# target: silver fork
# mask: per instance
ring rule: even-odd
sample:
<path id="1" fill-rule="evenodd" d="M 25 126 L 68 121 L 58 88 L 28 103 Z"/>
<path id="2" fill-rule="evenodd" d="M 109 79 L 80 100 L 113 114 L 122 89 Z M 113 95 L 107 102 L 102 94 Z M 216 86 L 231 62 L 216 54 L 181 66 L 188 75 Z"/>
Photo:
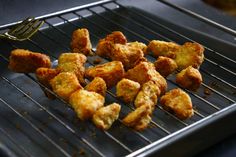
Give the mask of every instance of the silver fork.
<path id="1" fill-rule="evenodd" d="M 0 34 L 0 38 L 6 38 L 11 40 L 22 41 L 23 41 L 30 38 L 34 33 L 36 33 L 39 28 L 43 25 L 44 21 L 37 20 L 33 17 L 29 17 L 23 21 L 12 28 L 8 31 L 2 34 Z"/>

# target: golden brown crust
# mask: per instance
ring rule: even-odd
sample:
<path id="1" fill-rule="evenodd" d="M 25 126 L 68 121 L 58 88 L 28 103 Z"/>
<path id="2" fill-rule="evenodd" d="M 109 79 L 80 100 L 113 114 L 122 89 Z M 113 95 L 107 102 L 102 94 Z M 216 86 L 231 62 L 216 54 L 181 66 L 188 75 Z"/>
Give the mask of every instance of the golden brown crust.
<path id="1" fill-rule="evenodd" d="M 58 59 L 58 64 L 62 64 L 70 62 L 72 62 L 83 65 L 86 63 L 87 59 L 88 58 L 84 55 L 80 53 L 64 53 L 60 54 L 60 55 Z"/>
<path id="2" fill-rule="evenodd" d="M 82 89 L 82 86 L 80 85 L 78 80 L 75 74 L 74 73 L 66 72 L 61 72 L 61 73 L 57 75 L 57 76 L 50 80 L 50 84 L 54 92 L 63 99 L 67 101 L 72 93 L 79 89 Z"/>
<path id="3" fill-rule="evenodd" d="M 103 96 L 105 96 L 107 88 L 106 85 L 105 81 L 100 77 L 95 77 L 89 84 L 85 86 L 85 88 L 86 90 L 95 92 Z"/>
<path id="4" fill-rule="evenodd" d="M 133 102 L 133 101 L 138 93 L 140 89 L 140 87 L 141 87 L 139 83 L 128 79 L 123 78 L 122 80 L 117 83 L 116 88 L 116 93 L 117 97 L 122 99 L 125 103 L 129 103 Z"/>
<path id="5" fill-rule="evenodd" d="M 173 59 L 175 58 L 175 54 L 176 52 L 180 47 L 180 45 L 176 44 L 177 43 L 163 41 L 157 40 L 152 40 L 149 44 L 147 48 L 148 53 L 149 52 L 153 52 L 151 53 L 156 57 L 161 56 L 170 57 L 168 58 L 173 58 Z"/>
<path id="6" fill-rule="evenodd" d="M 179 73 L 176 76 L 176 83 L 180 85 L 182 87 L 190 90 L 195 91 L 199 88 L 202 82 L 202 78 L 201 73 L 197 70 L 199 69 L 196 69 L 191 66 L 189 66 L 189 67 L 183 70 Z"/>
<path id="7" fill-rule="evenodd" d="M 122 63 L 118 61 L 114 61 L 99 65 L 98 65 L 94 67 L 89 67 L 91 68 L 86 69 L 85 75 L 90 79 L 92 79 L 96 77 L 101 77 L 106 82 L 107 88 L 110 88 L 116 85 L 118 81 L 120 81 L 124 76 L 125 71 L 124 70 Z"/>
<path id="8" fill-rule="evenodd" d="M 148 53 L 147 49 L 147 45 L 141 42 L 136 41 L 134 42 L 130 42 L 126 44 L 127 46 L 132 47 L 136 49 L 140 49 L 143 53 L 145 55 L 149 54 Z"/>
<path id="9" fill-rule="evenodd" d="M 122 121 L 125 126 L 126 124 L 126 126 L 134 128 L 134 129 L 139 131 L 144 129 L 147 128 L 147 127 L 151 120 L 150 114 L 151 110 L 149 105 L 143 105 L 137 108 L 126 116 Z"/>
<path id="10" fill-rule="evenodd" d="M 168 75 L 172 73 L 177 69 L 177 65 L 173 59 L 167 57 L 159 56 L 157 60 L 154 63 L 156 69 L 163 77 L 167 77 Z"/>
<path id="11" fill-rule="evenodd" d="M 46 55 L 41 53 L 33 52 L 32 52 L 28 50 L 20 49 L 16 49 L 12 51 L 11 52 L 10 59 L 8 68 L 13 71 L 15 72 L 22 73 L 32 73 L 36 71 L 36 69 L 40 68 L 41 67 L 50 68 L 51 66 L 50 58 Z"/>
<path id="12" fill-rule="evenodd" d="M 102 107 L 95 112 L 93 116 L 93 122 L 96 126 L 97 127 L 103 130 L 106 130 L 110 128 L 114 121 L 118 119 L 119 115 L 119 114 L 121 107 L 120 105 L 116 103 L 113 103 L 107 106 L 103 107 Z"/>
<path id="13" fill-rule="evenodd" d="M 75 111 L 78 117 L 82 120 L 86 120 L 92 118 L 95 112 L 104 105 L 104 101 L 105 101 L 104 97 L 99 94 L 98 93 L 85 90 L 81 89 L 82 90 L 78 90 L 71 95 L 69 99 L 69 102 Z"/>
<path id="14" fill-rule="evenodd" d="M 182 89 L 176 88 L 178 89 L 173 89 L 168 92 L 163 96 L 161 97 L 160 102 L 164 109 L 165 109 L 168 111 L 172 112 L 179 118 L 183 120 L 184 119 L 190 118 L 194 113 L 193 111 L 191 99 L 188 94 L 181 90 Z"/>
<path id="15" fill-rule="evenodd" d="M 73 53 L 82 53 L 87 56 L 87 55 L 91 55 L 92 53 L 91 48 L 92 50 L 92 46 L 90 41 L 89 32 L 86 28 L 80 28 L 82 29 L 78 29 L 74 31 L 72 35 L 71 48 Z"/>
<path id="16" fill-rule="evenodd" d="M 176 56 L 175 61 L 177 65 L 179 70 L 181 70 L 187 68 L 189 66 L 193 66 L 195 68 L 199 68 L 202 63 L 204 59 L 204 47 L 201 45 L 197 43 L 186 42 L 179 50 L 179 51 L 176 52 Z"/>
<path id="17" fill-rule="evenodd" d="M 38 68 L 35 73 L 36 75 L 36 77 L 40 83 L 49 89 L 53 89 L 52 88 L 50 84 L 50 80 L 52 79 L 59 74 L 60 71 L 56 69 L 44 68 Z M 55 96 L 43 88 L 42 89 L 47 97 L 51 99 L 55 98 L 53 97 Z"/>

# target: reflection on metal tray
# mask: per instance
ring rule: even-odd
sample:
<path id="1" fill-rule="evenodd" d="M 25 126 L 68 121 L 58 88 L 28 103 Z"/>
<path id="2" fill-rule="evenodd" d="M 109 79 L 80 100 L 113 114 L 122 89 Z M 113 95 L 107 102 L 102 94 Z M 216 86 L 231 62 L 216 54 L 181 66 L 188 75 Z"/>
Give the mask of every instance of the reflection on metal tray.
<path id="1" fill-rule="evenodd" d="M 131 105 L 124 104 L 115 97 L 115 89 L 108 90 L 106 97 L 106 103 L 117 102 L 122 104 L 122 110 L 120 114 L 120 119 L 114 124 L 110 130 L 104 132 L 98 129 L 90 122 L 81 122 L 76 116 L 72 109 L 60 99 L 50 100 L 45 97 L 39 86 L 34 74 L 20 74 L 11 72 L 7 67 L 10 51 L 15 48 L 22 48 L 45 53 L 49 55 L 54 62 L 61 53 L 70 51 L 69 46 L 72 32 L 79 27 L 86 27 L 90 32 L 93 46 L 95 47 L 99 39 L 103 38 L 107 34 L 116 30 L 122 31 L 127 37 L 128 41 L 140 41 L 146 43 L 153 39 L 169 41 L 174 41 L 178 43 L 183 43 L 192 40 L 178 33 L 178 29 L 173 30 L 169 28 L 167 23 L 143 11 L 133 8 L 127 8 L 115 2 L 90 6 L 52 16 L 46 17 L 44 28 L 41 30 L 29 40 L 24 42 L 19 42 L 1 41 L 0 50 L 0 67 L 1 65 L 0 82 L 1 89 L 0 98 L 0 115 L 1 119 L 0 128 L 0 141 L 3 146 L 1 151 L 10 156 L 77 156 L 81 155 L 90 156 L 124 156 L 149 155 L 156 153 L 161 156 L 185 156 L 192 155 L 206 147 L 230 134 L 236 129 L 235 125 L 230 125 L 230 121 L 235 118 L 236 106 L 236 90 L 234 78 L 235 78 L 235 61 L 228 58 L 236 54 L 226 54 L 214 51 L 214 49 L 205 44 L 205 54 L 206 58 L 200 70 L 204 80 L 198 92 L 194 92 L 187 91 L 191 97 L 195 108 L 195 115 L 190 119 L 183 121 L 180 120 L 173 115 L 165 111 L 159 106 L 156 107 L 150 127 L 141 132 L 137 132 L 126 127 L 119 121 L 128 113 L 134 109 Z M 177 87 L 174 75 L 167 78 L 169 90 Z M 93 60 L 99 57 L 98 56 L 89 57 L 86 66 L 93 66 Z M 199 34 L 199 42 L 203 43 L 208 39 Z M 155 59 L 151 56 L 146 56 L 152 63 Z M 222 43 L 221 46 L 227 48 L 227 44 Z M 222 134 L 223 130 L 230 130 L 229 132 Z M 103 63 L 108 60 L 102 59 Z M 214 40 L 211 40 L 212 44 L 214 44 Z M 207 138 L 207 141 L 201 137 Z"/>

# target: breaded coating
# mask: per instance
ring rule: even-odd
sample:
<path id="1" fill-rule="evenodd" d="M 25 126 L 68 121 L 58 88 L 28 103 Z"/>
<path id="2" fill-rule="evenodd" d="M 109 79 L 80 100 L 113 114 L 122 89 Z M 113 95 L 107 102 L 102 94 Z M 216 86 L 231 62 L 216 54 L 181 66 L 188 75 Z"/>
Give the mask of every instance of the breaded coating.
<path id="1" fill-rule="evenodd" d="M 57 76 L 50 80 L 50 85 L 51 85 L 54 92 L 63 99 L 67 101 L 68 101 L 69 98 L 71 94 L 77 90 L 82 89 L 82 86 L 80 85 L 78 80 L 75 74 L 74 73 L 66 72 L 61 72 L 61 73 L 57 75 Z"/>
<path id="2" fill-rule="evenodd" d="M 91 68 L 86 69 L 85 74 L 89 79 L 92 79 L 96 77 L 100 77 L 106 82 L 107 88 L 110 88 L 116 85 L 124 76 L 125 71 L 124 70 L 122 63 L 119 61 L 111 61 L 113 62 L 108 62 L 104 64 L 98 65 L 94 67 L 89 67 Z"/>
<path id="3" fill-rule="evenodd" d="M 183 70 L 179 73 L 176 76 L 176 83 L 180 85 L 182 87 L 190 90 L 195 91 L 199 88 L 202 82 L 202 78 L 201 73 L 197 70 L 199 69 L 196 69 L 191 66 L 189 66 L 189 67 Z"/>
<path id="4" fill-rule="evenodd" d="M 116 88 L 116 94 L 118 98 L 122 99 L 125 103 L 129 103 L 133 102 L 140 89 L 140 87 L 141 87 L 139 83 L 128 79 L 123 78 L 122 80 L 117 83 Z"/>
<path id="5" fill-rule="evenodd" d="M 40 83 L 49 89 L 53 89 L 52 88 L 50 84 L 50 80 L 52 79 L 59 74 L 60 71 L 56 69 L 45 68 L 41 67 L 43 68 L 38 68 L 36 71 L 35 76 L 36 74 L 36 77 Z M 55 98 L 53 97 L 55 96 L 43 88 L 42 89 L 47 97 L 51 99 Z"/>
<path id="6" fill-rule="evenodd" d="M 171 58 L 175 59 L 175 55 L 176 51 L 180 48 L 180 45 L 176 44 L 177 43 L 163 41 L 157 40 L 152 40 L 149 44 L 147 50 L 148 52 L 152 52 L 153 56 L 157 57 L 159 56 L 163 56 Z"/>
<path id="7" fill-rule="evenodd" d="M 122 120 L 123 124 L 129 127 L 133 127 L 132 128 L 139 131 L 144 129 L 147 128 L 147 127 L 151 120 L 150 114 L 151 110 L 149 105 L 143 105 L 137 108 L 132 112 L 130 113 Z"/>
<path id="8" fill-rule="evenodd" d="M 108 35 L 104 38 L 100 40 L 99 40 L 98 44 L 96 48 L 96 54 L 99 56 L 109 58 L 111 57 L 111 53 L 110 53 L 114 43 L 115 45 L 116 43 L 125 45 L 127 42 L 127 40 L 123 33 L 119 31 L 116 31 L 112 32 L 112 33 Z"/>
<path id="9" fill-rule="evenodd" d="M 148 53 L 147 49 L 147 45 L 141 42 L 136 41 L 134 42 L 130 42 L 126 44 L 127 46 L 139 49 L 141 49 L 144 55 L 147 55 Z"/>
<path id="10" fill-rule="evenodd" d="M 95 112 L 104 105 L 104 101 L 105 101 L 104 97 L 99 94 L 98 93 L 85 90 L 81 89 L 82 90 L 78 90 L 71 95 L 69 99 L 69 103 L 70 103 L 72 107 L 75 111 L 78 117 L 82 120 L 86 120 L 92 118 Z"/>
<path id="11" fill-rule="evenodd" d="M 192 117 L 194 113 L 192 106 L 191 97 L 190 99 L 189 95 L 182 90 L 178 88 L 177 89 L 173 89 L 168 92 L 163 96 L 161 97 L 160 102 L 164 109 L 168 111 L 173 112 L 178 118 L 183 120 Z"/>
<path id="12" fill-rule="evenodd" d="M 154 108 L 157 103 L 158 98 L 160 94 L 160 90 L 158 86 L 156 85 L 154 81 L 150 80 L 152 81 L 149 81 L 143 84 L 142 88 L 139 92 L 135 100 L 134 104 L 136 108 L 137 108 L 143 105 L 149 105 L 153 111 L 154 109 Z"/>
<path id="13" fill-rule="evenodd" d="M 166 81 L 155 69 L 155 67 L 153 63 L 149 62 L 140 62 L 139 64 L 134 67 L 134 68 L 127 71 L 124 77 L 134 81 L 138 82 L 142 85 L 146 82 L 152 80 L 157 84 L 162 94 L 166 91 L 167 86 L 167 82 Z"/>
<path id="14" fill-rule="evenodd" d="M 106 85 L 105 81 L 100 77 L 95 77 L 89 84 L 85 86 L 85 88 L 86 90 L 95 92 L 103 96 L 105 96 L 107 88 Z"/>
<path id="15" fill-rule="evenodd" d="M 127 70 L 134 67 L 136 65 L 140 62 L 142 61 L 146 61 L 146 60 L 143 53 L 141 49 L 130 46 L 119 44 L 114 44 L 112 48 L 110 53 L 112 54 L 110 58 L 114 61 L 121 61 L 124 66 L 125 69 Z"/>
<path id="16" fill-rule="evenodd" d="M 11 52 L 8 68 L 13 71 L 15 72 L 22 73 L 34 73 L 36 70 L 37 69 L 41 67 L 49 68 L 51 67 L 51 63 L 50 58 L 46 55 L 41 53 L 33 52 L 32 52 L 28 50 L 20 49 L 16 49 L 12 51 Z"/>
<path id="17" fill-rule="evenodd" d="M 93 122 L 96 126 L 97 127 L 103 130 L 106 130 L 110 128 L 114 121 L 118 119 L 121 107 L 120 105 L 116 103 L 113 103 L 109 105 L 108 106 L 102 107 L 95 112 L 93 116 Z"/>
<path id="18" fill-rule="evenodd" d="M 202 63 L 204 59 L 204 47 L 201 45 L 197 43 L 186 42 L 176 53 L 176 56 L 175 61 L 177 65 L 179 70 L 181 70 L 187 68 L 189 66 L 193 66 L 195 68 L 199 68 Z"/>
<path id="19" fill-rule="evenodd" d="M 80 28 L 82 29 L 78 29 L 74 31 L 72 35 L 71 48 L 73 53 L 82 53 L 87 56 L 87 55 L 91 55 L 92 53 L 91 48 L 92 50 L 92 46 L 90 41 L 89 32 L 86 28 Z"/>
<path id="20" fill-rule="evenodd" d="M 167 57 L 159 56 L 157 60 L 154 63 L 156 69 L 163 77 L 167 77 L 168 75 L 172 73 L 177 69 L 177 65 L 173 59 Z"/>
<path id="21" fill-rule="evenodd" d="M 63 53 L 59 56 L 57 69 L 61 71 L 62 72 L 70 72 L 74 73 L 77 77 L 81 85 L 86 85 L 86 83 L 84 79 L 84 75 L 85 71 L 84 63 L 86 62 L 87 58 L 83 54 L 73 53 Z"/>

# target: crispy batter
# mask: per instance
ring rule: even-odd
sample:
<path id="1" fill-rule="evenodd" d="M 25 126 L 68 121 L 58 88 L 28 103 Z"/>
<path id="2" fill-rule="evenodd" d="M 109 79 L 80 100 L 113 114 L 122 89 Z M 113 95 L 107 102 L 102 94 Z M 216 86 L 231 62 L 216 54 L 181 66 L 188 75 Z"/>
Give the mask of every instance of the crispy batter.
<path id="1" fill-rule="evenodd" d="M 121 107 L 120 105 L 116 103 L 113 103 L 107 106 L 103 107 L 101 107 L 101 108 L 97 110 L 93 116 L 93 123 L 99 128 L 103 130 L 106 130 L 110 128 L 114 121 L 118 119 L 119 115 L 119 114 Z"/>
<path id="2" fill-rule="evenodd" d="M 146 61 L 146 60 L 142 51 L 140 48 L 137 48 L 133 46 L 129 46 L 120 44 L 113 44 L 113 46 L 110 53 L 112 54 L 110 58 L 114 61 L 121 61 L 124 66 L 124 67 L 126 70 L 132 68 L 140 62 L 142 61 Z"/>
<path id="3" fill-rule="evenodd" d="M 149 105 L 143 105 L 137 108 L 132 112 L 127 115 L 122 121 L 125 126 L 126 124 L 126 126 L 134 128 L 134 129 L 139 131 L 145 129 L 147 127 L 151 120 L 150 114 L 151 110 Z"/>
<path id="4" fill-rule="evenodd" d="M 152 80 L 157 84 L 162 94 L 166 91 L 167 85 L 167 83 L 165 79 L 155 70 L 155 66 L 152 63 L 148 62 L 140 62 L 139 64 L 134 67 L 134 68 L 127 71 L 124 77 L 134 81 L 138 82 L 142 85 L 146 82 Z"/>
<path id="5" fill-rule="evenodd" d="M 128 79 L 123 78 L 122 80 L 117 83 L 116 88 L 116 93 L 117 97 L 122 99 L 125 103 L 129 103 L 133 102 L 134 98 L 135 98 L 139 91 L 141 86 L 140 85 L 139 83 Z"/>
<path id="6" fill-rule="evenodd" d="M 175 54 L 176 52 L 180 47 L 181 46 L 177 44 L 172 42 L 168 42 L 157 40 L 152 40 L 149 44 L 147 50 L 148 52 L 152 52 L 152 54 L 156 57 L 161 56 L 170 57 L 168 58 L 173 58 L 173 59 L 175 58 Z"/>
<path id="7" fill-rule="evenodd" d="M 95 77 L 101 77 L 106 82 L 107 88 L 111 88 L 111 87 L 116 85 L 118 81 L 120 81 L 123 77 L 125 72 L 122 63 L 119 61 L 114 61 L 99 65 L 98 65 L 94 67 L 87 68 L 85 74 L 89 79 L 93 79 Z"/>
<path id="8" fill-rule="evenodd" d="M 136 98 L 134 103 L 136 108 L 137 108 L 143 105 L 149 105 L 151 107 L 152 111 L 157 103 L 158 96 L 160 95 L 160 91 L 159 87 L 155 84 L 155 82 L 151 80 L 152 81 L 149 81 L 143 84 L 142 88 L 139 92 Z"/>
<path id="9" fill-rule="evenodd" d="M 167 57 L 159 56 L 157 60 L 156 60 L 154 64 L 156 69 L 163 77 L 167 77 L 168 75 L 172 73 L 177 69 L 177 65 L 173 59 Z"/>
<path id="10" fill-rule="evenodd" d="M 8 68 L 15 72 L 22 73 L 32 73 L 36 71 L 36 69 L 41 67 L 50 68 L 51 66 L 50 58 L 46 55 L 41 53 L 33 52 L 32 52 L 28 50 L 20 49 L 16 49 L 12 51 L 11 52 L 10 59 Z"/>
<path id="11" fill-rule="evenodd" d="M 106 85 L 105 81 L 100 77 L 96 77 L 92 80 L 94 81 L 92 81 L 86 86 L 85 87 L 86 90 L 95 92 L 103 96 L 105 96 L 107 88 Z"/>
<path id="12" fill-rule="evenodd" d="M 176 80 L 177 84 L 178 84 L 182 87 L 190 90 L 195 91 L 200 87 L 202 81 L 202 77 L 199 71 L 191 66 L 189 66 L 189 67 L 183 70 L 179 73 L 176 76 Z"/>
<path id="13" fill-rule="evenodd" d="M 86 83 L 84 79 L 84 75 L 85 71 L 84 63 L 86 62 L 87 58 L 83 54 L 73 53 L 64 53 L 59 56 L 57 69 L 61 71 L 62 72 L 70 72 L 74 73 L 77 77 L 81 85 L 86 85 Z"/>
<path id="14" fill-rule="evenodd" d="M 147 49 L 147 45 L 141 42 L 136 41 L 134 42 L 130 42 L 126 44 L 127 46 L 139 49 L 141 49 L 144 55 L 147 55 L 148 53 Z"/>
<path id="15" fill-rule="evenodd" d="M 193 66 L 195 68 L 199 68 L 202 63 L 204 59 L 204 50 L 203 46 L 197 43 L 186 42 L 176 53 L 176 57 L 175 60 L 179 70 L 181 70 L 187 68 L 189 66 Z"/>
<path id="16" fill-rule="evenodd" d="M 98 93 L 85 90 L 81 89 L 82 90 L 78 90 L 71 95 L 69 99 L 69 102 L 75 111 L 78 117 L 82 120 L 86 120 L 92 118 L 92 117 L 96 111 L 104 105 L 104 101 L 105 101 L 104 97 L 99 94 Z"/>
<path id="17" fill-rule="evenodd" d="M 112 33 L 108 35 L 104 38 L 100 40 L 99 41 L 99 42 L 96 48 L 96 54 L 102 57 L 106 57 L 109 58 L 111 57 L 111 53 L 110 53 L 113 46 L 113 44 L 119 43 L 117 44 L 123 44 L 123 45 L 127 43 L 127 40 L 123 33 L 119 31 L 115 31 L 113 32 Z"/>
<path id="18" fill-rule="evenodd" d="M 183 120 L 184 119 L 190 118 L 194 113 L 193 111 L 191 99 L 188 94 L 181 90 L 182 89 L 177 88 L 177 89 L 170 90 L 170 91 L 165 94 L 165 95 L 161 97 L 160 102 L 164 109 L 165 109 L 168 111 L 172 112 L 179 118 Z"/>
<path id="19" fill-rule="evenodd" d="M 89 32 L 86 28 L 81 28 L 83 29 L 78 29 L 74 31 L 72 35 L 71 48 L 73 53 L 82 53 L 87 56 L 87 55 L 91 55 L 92 53 L 91 48 L 92 50 L 92 46 L 90 41 Z"/>
<path id="20" fill-rule="evenodd" d="M 50 80 L 52 79 L 59 74 L 60 71 L 56 69 L 45 68 L 41 67 L 43 68 L 39 68 L 35 71 L 37 72 L 35 73 L 37 78 L 40 83 L 49 89 L 53 89 L 52 88 L 50 84 Z M 47 97 L 51 99 L 55 98 L 53 97 L 55 96 L 43 88 L 42 89 Z"/>
<path id="21" fill-rule="evenodd" d="M 67 101 L 72 93 L 79 89 L 82 89 L 82 86 L 80 85 L 78 80 L 75 74 L 74 73 L 66 72 L 61 72 L 61 73 L 57 75 L 57 76 L 50 80 L 50 85 L 51 85 L 54 92 L 63 99 Z"/>

